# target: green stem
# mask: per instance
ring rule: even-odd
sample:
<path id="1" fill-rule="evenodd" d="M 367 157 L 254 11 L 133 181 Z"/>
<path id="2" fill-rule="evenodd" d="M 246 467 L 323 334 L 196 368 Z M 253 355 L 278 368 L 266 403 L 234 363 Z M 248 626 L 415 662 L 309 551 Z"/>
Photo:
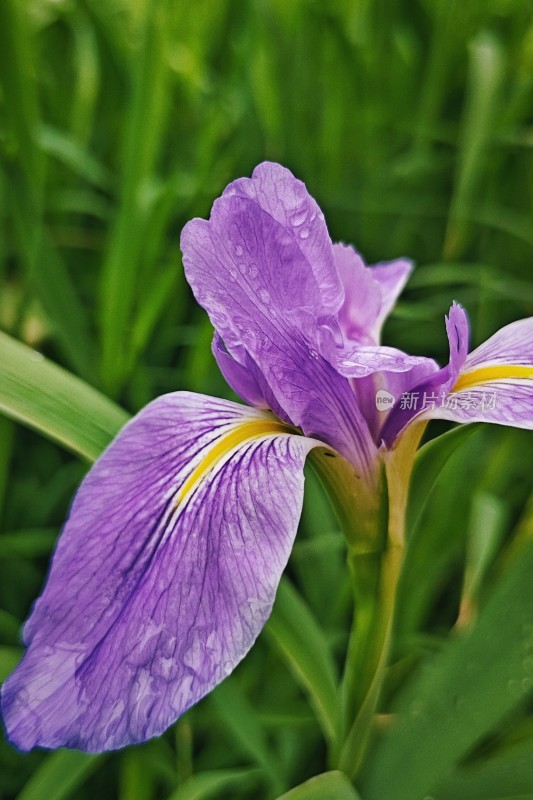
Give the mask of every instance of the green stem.
<path id="1" fill-rule="evenodd" d="M 383 453 L 377 480 L 373 486 L 361 486 L 345 461 L 339 458 L 326 460 L 320 452 L 313 462 L 334 504 L 348 544 L 348 559 L 354 595 L 354 621 L 348 645 L 344 674 L 340 694 L 337 749 L 332 755 L 333 764 L 354 778 L 362 765 L 370 739 L 386 672 L 393 626 L 397 589 L 403 562 L 407 492 L 415 452 L 425 425 L 413 426 L 393 450 Z"/>
<path id="2" fill-rule="evenodd" d="M 354 586 L 357 584 L 355 618 L 348 648 L 342 692 L 343 720 L 343 742 L 338 758 L 338 767 L 354 778 L 361 767 L 369 742 L 385 676 L 390 646 L 397 588 L 403 557 L 403 548 L 388 542 L 384 552 L 373 554 L 372 562 L 364 564 L 364 568 L 371 576 L 371 580 L 361 581 L 362 562 L 360 557 L 356 559 L 353 568 Z"/>
<path id="3" fill-rule="evenodd" d="M 345 689 L 342 699 L 345 709 L 345 720 L 352 720 L 349 729 L 344 728 L 343 742 L 338 761 L 339 767 L 353 778 L 362 766 L 373 730 L 373 725 L 386 674 L 392 636 L 398 585 L 404 558 L 406 515 L 409 483 L 416 450 L 425 427 L 425 423 L 413 426 L 403 435 L 393 450 L 383 454 L 384 478 L 381 496 L 382 516 L 375 519 L 377 543 L 382 542 L 382 549 L 376 549 L 371 558 L 362 559 L 361 555 L 351 552 L 350 557 L 355 597 L 354 624 L 347 654 L 343 685 Z"/>

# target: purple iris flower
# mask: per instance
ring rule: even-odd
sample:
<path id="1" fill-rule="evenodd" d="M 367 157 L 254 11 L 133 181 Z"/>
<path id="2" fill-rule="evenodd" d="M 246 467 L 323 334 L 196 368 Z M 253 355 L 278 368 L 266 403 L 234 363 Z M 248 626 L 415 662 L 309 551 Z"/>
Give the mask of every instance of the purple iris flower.
<path id="1" fill-rule="evenodd" d="M 451 361 L 442 369 L 431 359 L 410 356 L 379 343 L 381 326 L 411 272 L 411 263 L 403 259 L 368 267 L 350 246 L 332 245 L 322 213 L 301 182 L 278 164 L 258 165 L 251 178 L 234 181 L 214 204 L 210 220 L 194 219 L 183 229 L 182 248 L 187 279 L 216 330 L 212 351 L 227 381 L 248 405 L 182 391 L 157 398 L 128 423 L 89 472 L 76 496 L 55 553 L 47 583 L 24 628 L 25 655 L 2 689 L 2 711 L 10 740 L 22 750 L 67 746 L 94 752 L 122 747 L 158 735 L 228 675 L 251 647 L 270 614 L 281 575 L 289 558 L 302 507 L 305 457 L 313 450 L 333 456 L 348 466 L 355 485 L 377 493 L 380 462 L 395 449 L 413 422 L 438 417 L 459 422 L 483 421 L 533 428 L 533 318 L 512 323 L 468 355 L 468 322 L 462 307 L 453 304 L 447 322 Z"/>

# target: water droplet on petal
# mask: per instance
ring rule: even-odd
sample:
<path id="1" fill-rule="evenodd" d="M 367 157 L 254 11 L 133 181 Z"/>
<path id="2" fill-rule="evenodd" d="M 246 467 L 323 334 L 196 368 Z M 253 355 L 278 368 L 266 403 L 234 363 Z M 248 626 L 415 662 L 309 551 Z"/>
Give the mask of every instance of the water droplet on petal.
<path id="1" fill-rule="evenodd" d="M 237 270 L 233 267 L 229 269 L 229 273 L 232 280 L 236 280 L 238 276 Z"/>
<path id="2" fill-rule="evenodd" d="M 266 352 L 271 349 L 272 344 L 269 338 L 265 335 L 261 335 L 258 339 L 257 344 L 257 348 L 262 351 Z"/>
<path id="3" fill-rule="evenodd" d="M 258 294 L 260 299 L 262 303 L 266 304 L 270 303 L 271 297 L 269 292 L 265 289 L 261 289 Z"/>
<path id="4" fill-rule="evenodd" d="M 303 228 L 300 232 L 300 234 L 299 234 L 301 239 L 307 239 L 309 235 L 309 231 L 307 228 Z"/>
<path id="5" fill-rule="evenodd" d="M 305 208 L 295 212 L 291 217 L 290 221 L 293 226 L 297 227 L 301 225 L 306 221 L 307 217 L 307 210 Z"/>
<path id="6" fill-rule="evenodd" d="M 256 265 L 252 263 L 249 268 L 249 274 L 251 278 L 255 278 L 258 274 L 258 269 Z"/>
<path id="7" fill-rule="evenodd" d="M 242 275 L 243 273 L 243 276 L 246 272 L 246 264 L 242 262 L 238 264 L 238 267 Z"/>
<path id="8" fill-rule="evenodd" d="M 314 360 L 318 359 L 319 355 L 316 349 L 312 348 L 309 349 L 309 354 L 311 358 L 316 359 Z"/>
<path id="9" fill-rule="evenodd" d="M 243 249 L 241 245 L 237 244 L 235 246 L 235 254 L 238 256 L 242 256 L 243 253 Z"/>
<path id="10" fill-rule="evenodd" d="M 200 639 L 196 637 L 195 638 L 192 645 L 184 654 L 182 659 L 185 666 L 187 666 L 193 673 L 197 673 L 201 670 L 202 666 L 203 647 Z"/>

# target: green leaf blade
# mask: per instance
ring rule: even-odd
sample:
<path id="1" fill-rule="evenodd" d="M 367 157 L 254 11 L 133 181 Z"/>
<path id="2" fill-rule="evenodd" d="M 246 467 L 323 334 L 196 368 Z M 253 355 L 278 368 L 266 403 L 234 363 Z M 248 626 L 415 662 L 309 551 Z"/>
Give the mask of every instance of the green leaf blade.
<path id="1" fill-rule="evenodd" d="M 0 411 L 8 416 L 33 428 L 89 461 L 95 460 L 128 419 L 127 413 L 90 386 L 53 363 L 34 350 L 4 334 L 0 333 Z"/>
<path id="2" fill-rule="evenodd" d="M 495 730 L 504 716 L 525 703 L 533 689 L 533 606 L 531 602 L 531 575 L 533 571 L 533 542 L 528 541 L 515 557 L 479 616 L 476 626 L 462 636 L 451 641 L 422 671 L 401 697 L 396 725 L 378 744 L 371 759 L 364 788 L 366 800 L 411 800 L 431 793 L 435 786 L 451 774 L 461 760 L 486 736 Z"/>
<path id="3" fill-rule="evenodd" d="M 73 796 L 75 792 L 105 759 L 103 755 L 88 755 L 79 751 L 60 750 L 47 756 L 40 767 L 36 770 L 17 797 L 17 800 L 62 800 Z"/>
<path id="4" fill-rule="evenodd" d="M 330 771 L 314 777 L 279 797 L 278 800 L 359 800 L 359 796 L 347 777 L 341 771 Z"/>
<path id="5" fill-rule="evenodd" d="M 442 469 L 458 447 L 468 440 L 482 425 L 474 423 L 469 425 L 460 425 L 422 446 L 417 453 L 410 483 L 409 497 L 407 515 L 407 529 L 410 534 L 417 525 L 430 496 L 432 489 L 436 482 Z"/>
<path id="6" fill-rule="evenodd" d="M 234 786 L 247 786 L 257 781 L 260 771 L 248 768 L 234 768 L 236 769 L 214 770 L 206 771 L 192 776 L 188 779 L 168 797 L 168 800 L 207 800 L 207 798 L 219 797 L 219 798 L 227 796 L 227 791 Z"/>
<path id="7" fill-rule="evenodd" d="M 324 634 L 306 603 L 287 578 L 283 578 L 278 589 L 275 606 L 265 629 L 267 634 L 287 662 L 290 668 L 309 695 L 314 708 L 325 735 L 330 741 L 334 739 L 337 725 L 337 681 L 335 667 L 329 645 Z"/>
<path id="8" fill-rule="evenodd" d="M 219 685 L 213 695 L 212 700 L 220 717 L 238 745 L 262 770 L 276 792 L 282 791 L 287 785 L 285 781 L 269 743 L 265 732 L 252 706 L 234 678 L 230 678 Z"/>

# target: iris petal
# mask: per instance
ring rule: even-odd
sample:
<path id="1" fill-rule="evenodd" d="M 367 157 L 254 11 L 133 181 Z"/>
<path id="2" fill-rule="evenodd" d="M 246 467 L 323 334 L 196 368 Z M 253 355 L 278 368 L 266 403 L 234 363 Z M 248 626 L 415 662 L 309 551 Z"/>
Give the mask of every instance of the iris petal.
<path id="1" fill-rule="evenodd" d="M 336 266 L 331 242 L 323 214 L 316 202 L 309 194 L 303 182 L 295 178 L 289 170 L 276 163 L 264 162 L 255 168 L 251 179 L 245 178 L 238 179 L 229 185 L 224 192 L 224 197 L 237 196 L 251 199 L 283 227 L 293 239 L 307 262 L 320 289 L 320 306 L 314 310 L 321 316 L 335 313 L 342 303 L 344 291 Z"/>
<path id="2" fill-rule="evenodd" d="M 395 305 L 397 300 L 409 278 L 414 266 L 412 261 L 405 258 L 401 258 L 388 262 L 381 262 L 370 267 L 373 279 L 379 283 L 381 291 L 381 305 L 379 314 L 377 320 L 377 330 L 379 335 L 383 324 Z"/>
<path id="3" fill-rule="evenodd" d="M 491 337 L 470 353 L 466 359 L 464 366 L 465 371 L 488 364 L 515 365 L 533 366 L 533 317 L 516 321 L 506 326 L 495 333 Z"/>
<path id="4" fill-rule="evenodd" d="M 269 616 L 280 577 L 290 552 L 301 511 L 306 454 L 319 443 L 291 433 L 270 415 L 225 401 L 178 392 L 155 400 L 127 425 L 88 474 L 77 495 L 55 553 L 48 581 L 25 627 L 26 655 L 2 688 L 2 710 L 9 737 L 20 748 L 68 746 L 92 752 L 116 748 L 156 736 L 225 677 L 248 651 Z"/>
<path id="5" fill-rule="evenodd" d="M 533 317 L 512 323 L 497 332 L 467 356 L 469 335 L 468 322 L 465 311 L 459 305 L 453 303 L 446 324 L 450 346 L 450 360 L 446 367 L 415 386 L 410 391 L 417 399 L 416 407 L 402 407 L 398 402 L 390 414 L 384 426 L 384 439 L 389 446 L 403 428 L 415 417 L 419 419 L 439 418 L 462 423 L 487 422 L 529 429 L 533 428 Z"/>
<path id="6" fill-rule="evenodd" d="M 411 356 L 395 348 L 379 345 L 364 345 L 343 354 L 336 366 L 340 374 L 352 378 L 365 377 L 376 372 L 403 373 L 410 372 L 416 368 L 421 368 L 425 373 L 431 371 L 435 362 L 431 359 L 420 356 Z"/>
<path id="7" fill-rule="evenodd" d="M 433 416 L 460 422 L 488 422 L 529 429 L 533 429 L 533 318 L 527 318 L 507 325 L 469 354 L 457 376 L 445 407 L 436 409 Z"/>
<path id="8" fill-rule="evenodd" d="M 376 448 L 348 380 L 340 375 L 323 354 L 335 346 L 332 328 L 336 320 L 326 315 L 328 301 L 332 309 L 339 302 L 319 267 L 310 264 L 291 226 L 281 222 L 279 208 L 273 204 L 269 214 L 255 198 L 240 191 L 223 195 L 214 205 L 209 221 L 196 219 L 185 225 L 181 241 L 186 275 L 198 301 L 207 311 L 216 330 L 222 338 L 228 354 L 248 369 L 251 363 L 257 367 L 282 414 L 307 435 L 324 440 L 350 460 L 362 476 L 369 477 L 374 471 Z M 284 184 L 276 185 L 279 194 Z"/>
<path id="9" fill-rule="evenodd" d="M 498 379 L 473 386 L 449 394 L 444 405 L 440 405 L 425 414 L 425 416 L 464 423 L 481 422 L 489 422 L 497 424 L 528 429 L 533 429 L 533 375 L 528 379 Z"/>
<path id="10" fill-rule="evenodd" d="M 372 344 L 379 344 L 383 324 L 391 311 L 413 268 L 413 263 L 406 259 L 399 259 L 370 266 L 366 266 L 363 260 L 353 247 L 336 243 L 333 247 L 336 263 L 344 286 L 345 298 L 338 315 L 339 325 L 346 343 L 367 345 Z"/>
<path id="11" fill-rule="evenodd" d="M 212 351 L 220 370 L 229 386 L 247 403 L 258 408 L 268 409 L 272 407 L 272 403 L 267 400 L 264 382 L 256 367 L 245 354 L 243 359 L 246 363 L 242 364 L 231 356 L 227 351 L 220 336 L 215 332 L 212 344 Z"/>

